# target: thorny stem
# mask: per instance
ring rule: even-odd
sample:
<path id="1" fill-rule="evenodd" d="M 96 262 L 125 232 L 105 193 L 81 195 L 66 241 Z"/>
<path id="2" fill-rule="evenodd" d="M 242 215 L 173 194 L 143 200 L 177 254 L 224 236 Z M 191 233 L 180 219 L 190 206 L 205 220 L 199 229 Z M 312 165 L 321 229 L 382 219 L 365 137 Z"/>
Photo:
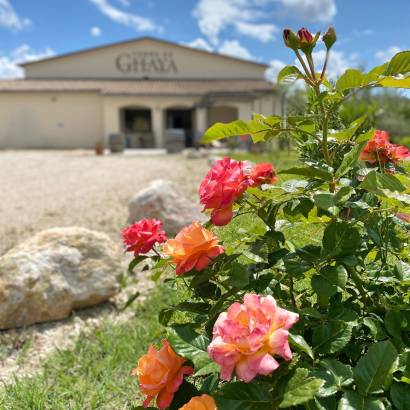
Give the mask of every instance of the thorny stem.
<path id="1" fill-rule="evenodd" d="M 294 307 L 297 308 L 296 300 L 294 294 L 294 285 L 293 276 L 294 275 L 290 274 L 290 288 L 289 286 L 291 300 Z"/>
<path id="2" fill-rule="evenodd" d="M 355 270 L 351 268 L 347 268 L 348 272 L 349 272 L 351 277 L 358 289 L 363 299 L 363 301 L 367 303 L 367 304 L 371 304 L 372 303 L 369 299 L 367 294 L 363 287 L 363 284 L 361 279 Z"/>

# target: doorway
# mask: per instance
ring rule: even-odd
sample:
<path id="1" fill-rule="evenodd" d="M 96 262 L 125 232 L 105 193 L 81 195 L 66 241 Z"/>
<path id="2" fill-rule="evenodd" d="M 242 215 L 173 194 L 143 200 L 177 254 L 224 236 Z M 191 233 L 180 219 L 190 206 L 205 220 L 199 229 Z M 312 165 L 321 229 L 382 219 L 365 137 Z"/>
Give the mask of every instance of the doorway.
<path id="1" fill-rule="evenodd" d="M 152 148 L 156 145 L 153 136 L 152 129 L 151 110 L 149 109 L 133 107 L 125 107 L 120 110 L 121 124 L 121 130 L 125 137 L 125 142 L 126 148 Z"/>
<path id="2" fill-rule="evenodd" d="M 181 149 L 185 147 L 191 147 L 194 145 L 193 120 L 193 109 L 168 109 L 166 112 L 166 125 L 167 143 L 175 143 L 179 138 L 180 145 L 182 145 Z"/>

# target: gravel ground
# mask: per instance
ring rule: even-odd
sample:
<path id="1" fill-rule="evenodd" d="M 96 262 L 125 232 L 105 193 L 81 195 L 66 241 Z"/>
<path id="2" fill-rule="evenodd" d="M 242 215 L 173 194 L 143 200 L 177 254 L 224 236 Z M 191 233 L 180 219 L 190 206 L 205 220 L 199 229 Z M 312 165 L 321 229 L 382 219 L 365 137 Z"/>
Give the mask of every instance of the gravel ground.
<path id="1" fill-rule="evenodd" d="M 119 241 L 118 231 L 126 224 L 128 214 L 127 205 L 130 198 L 150 181 L 158 178 L 169 179 L 177 183 L 182 191 L 194 200 L 198 200 L 196 192 L 200 182 L 208 167 L 205 159 L 187 160 L 179 155 L 172 155 L 152 157 L 145 157 L 133 155 L 109 155 L 98 157 L 89 151 L 0 151 L 0 255 L 34 233 L 44 229 L 60 226 L 80 226 L 105 232 L 114 240 Z"/>
<path id="2" fill-rule="evenodd" d="M 0 151 L 0 256 L 15 245 L 41 230 L 59 226 L 80 226 L 105 232 L 116 242 L 120 243 L 119 231 L 127 223 L 128 213 L 127 205 L 130 198 L 152 180 L 160 178 L 173 180 L 187 196 L 197 201 L 197 190 L 200 182 L 209 167 L 205 159 L 188 160 L 179 155 L 144 157 L 132 155 L 108 155 L 100 158 L 88 151 Z M 140 291 L 139 304 L 143 301 L 153 284 L 147 280 L 147 271 L 135 283 L 131 283 L 109 303 L 75 312 L 65 320 L 35 325 L 14 330 L 0 331 L 0 382 L 11 382 L 15 376 L 31 375 L 40 370 L 43 360 L 56 349 L 70 348 L 80 333 L 86 333 L 97 327 L 105 320 L 120 322 L 128 318 L 129 310 L 119 313 L 115 307 L 123 305 L 129 296 L 136 290 Z M 127 264 L 126 254 L 122 263 Z"/>

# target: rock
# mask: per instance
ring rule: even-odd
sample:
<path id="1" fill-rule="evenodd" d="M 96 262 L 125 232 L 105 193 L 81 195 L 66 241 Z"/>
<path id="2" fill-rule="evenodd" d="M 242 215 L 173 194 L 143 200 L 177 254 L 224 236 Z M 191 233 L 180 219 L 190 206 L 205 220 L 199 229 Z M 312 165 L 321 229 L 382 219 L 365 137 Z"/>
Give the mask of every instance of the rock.
<path id="1" fill-rule="evenodd" d="M 79 227 L 69 227 L 65 228 L 56 228 L 43 231 L 12 249 L 0 258 L 0 329 L 4 329 L 29 325 L 34 323 L 61 319 L 67 317 L 73 309 L 88 307 L 95 305 L 107 300 L 116 293 L 118 286 L 118 280 L 122 272 L 119 250 L 107 235 Z"/>
<path id="2" fill-rule="evenodd" d="M 195 204 L 184 196 L 173 182 L 166 180 L 153 180 L 147 187 L 136 194 L 130 201 L 128 206 L 129 210 L 129 222 L 134 222 L 144 218 L 154 218 L 163 221 L 165 230 L 168 235 L 172 235 L 177 233 L 184 227 L 191 224 L 194 221 L 204 221 L 205 217 L 201 212 L 201 206 Z"/>

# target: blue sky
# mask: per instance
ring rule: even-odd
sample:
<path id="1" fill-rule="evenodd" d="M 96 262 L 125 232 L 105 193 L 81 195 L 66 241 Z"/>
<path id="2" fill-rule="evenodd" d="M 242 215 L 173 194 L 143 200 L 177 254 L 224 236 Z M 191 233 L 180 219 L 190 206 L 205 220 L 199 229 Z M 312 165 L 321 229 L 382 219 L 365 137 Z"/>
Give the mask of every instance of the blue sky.
<path id="1" fill-rule="evenodd" d="M 410 26 L 407 19 L 410 14 L 410 1 L 406 0 L 202 0 L 0 0 L 0 78 L 17 77 L 23 75 L 16 63 L 101 45 L 141 36 L 148 35 L 244 58 L 251 58 L 271 65 L 270 75 L 274 74 L 286 63 L 293 63 L 292 53 L 283 46 L 281 30 L 285 27 L 297 28 L 304 25 L 314 31 L 324 31 L 330 23 L 335 26 L 339 40 L 335 46 L 330 71 L 336 74 L 351 66 L 369 68 L 390 58 L 397 51 L 410 48 Z M 322 59 L 324 52 L 319 50 L 316 58 Z"/>

